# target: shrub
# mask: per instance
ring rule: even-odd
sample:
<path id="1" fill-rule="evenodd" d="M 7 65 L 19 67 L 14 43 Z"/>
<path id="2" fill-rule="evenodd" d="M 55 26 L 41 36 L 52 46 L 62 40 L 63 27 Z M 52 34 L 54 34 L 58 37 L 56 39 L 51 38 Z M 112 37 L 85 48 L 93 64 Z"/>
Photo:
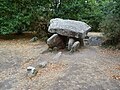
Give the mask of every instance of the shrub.
<path id="1" fill-rule="evenodd" d="M 49 9 L 50 5 L 50 1 L 48 0 L 0 0 L 0 34 L 8 34 L 13 32 L 17 32 L 20 33 L 24 31 L 28 30 L 29 26 L 30 26 L 31 22 L 35 20 L 41 16 L 44 16 L 46 17 L 51 14 L 46 13 L 51 9 Z"/>
<path id="2" fill-rule="evenodd" d="M 112 9 L 110 13 L 105 17 L 105 21 L 104 19 L 103 21 L 100 25 L 100 28 L 102 32 L 103 32 L 105 37 L 107 38 L 106 42 L 104 42 L 105 45 L 109 45 L 116 46 L 119 44 L 120 44 L 120 9 L 119 4 L 120 6 L 120 1 L 118 1 L 116 0 L 113 4 L 112 8 L 110 9 Z"/>
<path id="3" fill-rule="evenodd" d="M 48 20 L 49 20 L 52 18 L 56 17 L 69 19 L 80 20 L 84 21 L 92 26 L 94 30 L 97 30 L 99 24 L 101 20 L 101 11 L 99 7 L 100 7 L 101 2 L 99 2 L 95 0 L 62 0 L 60 5 L 59 8 L 56 8 L 56 6 L 53 1 L 57 1 L 55 0 L 0 0 L 0 34 L 8 34 L 13 32 L 17 32 L 20 33 L 24 31 L 29 30 L 31 23 L 36 21 L 37 24 L 39 22 L 39 18 L 43 17 Z"/>

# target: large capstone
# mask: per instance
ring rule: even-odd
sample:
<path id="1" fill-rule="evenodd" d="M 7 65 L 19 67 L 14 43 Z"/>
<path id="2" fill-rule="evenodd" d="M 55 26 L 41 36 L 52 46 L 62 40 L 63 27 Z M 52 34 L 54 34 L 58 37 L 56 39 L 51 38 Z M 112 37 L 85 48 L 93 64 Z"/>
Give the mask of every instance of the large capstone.
<path id="1" fill-rule="evenodd" d="M 56 33 L 61 35 L 64 36 L 76 38 L 85 38 L 85 37 L 88 32 L 89 30 L 90 32 L 91 27 L 84 22 L 80 21 L 70 20 L 68 20 L 57 18 L 53 19 L 50 20 L 50 25 L 48 29 L 49 32 L 52 33 Z"/>

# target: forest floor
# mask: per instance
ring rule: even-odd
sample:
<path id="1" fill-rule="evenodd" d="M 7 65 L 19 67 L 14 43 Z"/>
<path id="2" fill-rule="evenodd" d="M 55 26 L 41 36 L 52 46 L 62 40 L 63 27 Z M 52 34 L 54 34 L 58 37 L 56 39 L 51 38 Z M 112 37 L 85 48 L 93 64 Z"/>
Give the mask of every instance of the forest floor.
<path id="1" fill-rule="evenodd" d="M 85 46 L 80 49 L 76 52 L 72 54 L 69 54 L 67 50 L 63 50 L 51 52 L 49 52 L 42 54 L 43 51 L 47 49 L 47 46 L 45 42 L 39 40 L 36 42 L 32 42 L 28 41 L 34 36 L 28 35 L 24 35 L 20 36 L 14 37 L 12 39 L 8 37 L 6 38 L 1 37 L 0 40 L 0 90 L 120 90 L 120 51 L 118 50 L 112 50 L 104 49 L 98 46 Z M 30 78 L 26 75 L 27 71 L 26 70 L 28 66 L 36 65 L 36 64 L 41 61 L 47 61 L 48 65 L 44 68 L 39 69 L 37 75 L 32 78 Z M 61 56 L 58 58 L 54 58 L 58 52 L 62 52 Z"/>

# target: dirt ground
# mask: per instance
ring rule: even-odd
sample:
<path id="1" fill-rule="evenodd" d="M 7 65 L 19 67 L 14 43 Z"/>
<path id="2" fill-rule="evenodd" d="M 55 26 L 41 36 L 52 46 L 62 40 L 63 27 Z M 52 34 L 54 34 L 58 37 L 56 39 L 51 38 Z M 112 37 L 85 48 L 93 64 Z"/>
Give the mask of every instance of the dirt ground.
<path id="1" fill-rule="evenodd" d="M 35 42 L 31 42 L 29 41 L 32 36 L 30 36 L 26 38 L 26 35 L 25 35 L 15 38 L 9 39 L 9 37 L 0 39 L 0 90 L 120 90 L 120 51 L 118 50 L 115 51 L 103 49 L 97 46 L 86 46 L 80 49 L 79 50 L 79 51 L 69 55 L 68 51 L 64 50 L 49 52 L 42 54 L 43 51 L 47 49 L 47 47 L 46 43 L 39 40 L 39 41 Z M 37 74 L 34 78 L 30 78 L 25 74 L 27 73 L 26 68 L 29 66 L 36 66 L 36 64 L 42 61 L 48 61 L 48 65 L 44 68 L 39 69 Z M 54 58 L 58 52 L 62 52 L 61 56 L 58 58 Z"/>

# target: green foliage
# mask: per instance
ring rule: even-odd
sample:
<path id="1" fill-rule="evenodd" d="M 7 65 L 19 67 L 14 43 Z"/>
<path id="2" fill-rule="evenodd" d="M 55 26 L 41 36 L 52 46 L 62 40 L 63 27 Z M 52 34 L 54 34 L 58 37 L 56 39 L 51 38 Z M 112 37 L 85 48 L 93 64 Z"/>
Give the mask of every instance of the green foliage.
<path id="1" fill-rule="evenodd" d="M 110 3 L 110 7 L 111 11 L 110 9 L 111 12 L 105 17 L 105 21 L 104 19 L 103 21 L 100 25 L 100 29 L 101 29 L 108 40 L 107 40 L 106 44 L 108 45 L 112 45 L 117 46 L 119 43 L 120 45 L 120 6 L 119 8 L 120 4 L 120 1 L 119 0 L 115 0 L 113 4 L 112 2 L 112 7 Z"/>
<path id="2" fill-rule="evenodd" d="M 98 28 L 99 24 L 104 16 L 108 13 L 106 9 L 107 5 L 110 1 L 111 0 L 61 0 L 61 2 L 59 7 L 58 9 L 54 3 L 55 0 L 0 0 L 0 34 L 8 34 L 14 32 L 22 32 L 28 30 L 32 30 L 31 25 L 33 25 L 33 23 L 39 22 L 41 23 L 41 16 L 44 20 L 45 18 L 45 22 L 42 22 L 47 24 L 48 21 L 52 18 L 58 17 L 61 18 L 79 20 L 84 21 L 90 25 L 91 25 L 93 31 L 98 31 Z M 37 31 L 38 29 L 36 30 L 37 25 L 39 26 L 41 24 L 38 24 L 34 26 L 32 26 L 34 30 L 33 31 Z M 47 23 L 46 21 L 47 19 Z"/>
<path id="3" fill-rule="evenodd" d="M 35 20 L 41 16 L 46 16 L 48 15 L 47 11 L 48 12 L 47 10 L 49 10 L 49 7 L 47 7 L 51 4 L 49 4 L 49 0 L 0 0 L 0 34 L 8 34 L 14 32 L 19 32 L 27 30 L 31 22 Z"/>
<path id="4" fill-rule="evenodd" d="M 48 30 L 47 32 L 48 28 L 47 30 L 48 26 L 47 23 L 48 21 L 43 18 L 44 19 L 41 18 L 40 20 L 36 20 L 32 22 L 31 23 L 29 29 L 31 31 L 35 31 L 36 32 L 36 36 L 44 40 L 48 40 L 47 39 L 49 35 Z"/>

